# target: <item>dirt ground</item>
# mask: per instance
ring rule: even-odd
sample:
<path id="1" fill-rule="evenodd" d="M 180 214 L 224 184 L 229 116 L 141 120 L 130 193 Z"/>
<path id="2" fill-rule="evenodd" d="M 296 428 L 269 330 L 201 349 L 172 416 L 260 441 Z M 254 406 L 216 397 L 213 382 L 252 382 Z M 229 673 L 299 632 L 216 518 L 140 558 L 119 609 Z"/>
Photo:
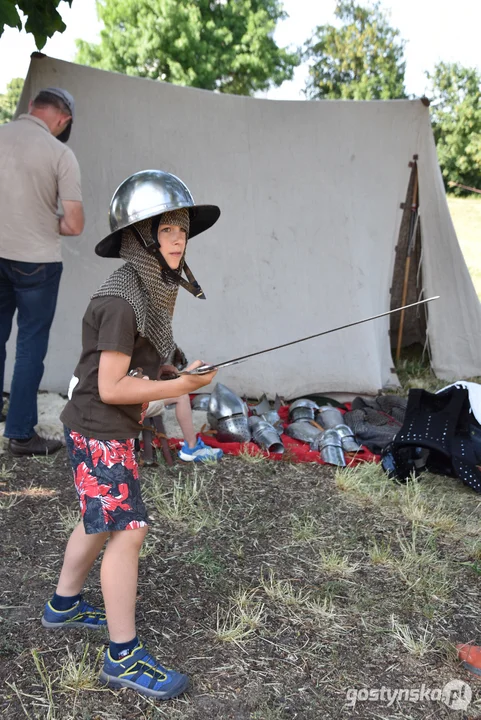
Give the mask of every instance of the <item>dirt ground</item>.
<path id="1" fill-rule="evenodd" d="M 455 642 L 481 641 L 479 618 L 481 559 L 481 498 L 453 479 L 429 477 L 407 486 L 395 486 L 374 466 L 336 473 L 332 468 L 229 456 L 217 465 L 142 468 L 142 479 L 153 522 L 141 559 L 138 607 L 138 634 L 161 661 L 191 675 L 191 687 L 184 697 L 167 703 L 151 702 L 128 690 L 114 692 L 99 686 L 96 680 L 107 638 L 103 631 L 48 631 L 39 624 L 44 602 L 53 592 L 66 540 L 79 515 L 65 450 L 48 459 L 14 459 L 5 454 L 0 459 L 0 508 L 2 527 L 0 634 L 0 718 L 7 720 L 118 720 L 131 718 L 187 720 L 312 720 L 345 718 L 426 719 L 481 718 L 481 682 L 466 672 L 456 659 Z M 441 690 L 451 680 L 462 681 L 460 703 L 471 690 L 472 700 L 466 710 L 452 708 L 456 696 L 441 696 Z M 101 605 L 97 562 L 84 594 L 90 602 Z"/>

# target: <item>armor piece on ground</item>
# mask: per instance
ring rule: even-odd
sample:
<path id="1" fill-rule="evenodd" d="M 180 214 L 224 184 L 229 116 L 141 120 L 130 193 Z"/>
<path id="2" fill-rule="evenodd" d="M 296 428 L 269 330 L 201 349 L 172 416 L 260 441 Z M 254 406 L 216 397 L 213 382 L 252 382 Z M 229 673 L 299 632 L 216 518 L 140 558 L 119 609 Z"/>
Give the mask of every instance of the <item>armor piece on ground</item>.
<path id="1" fill-rule="evenodd" d="M 284 453 L 284 447 L 278 433 L 274 427 L 269 423 L 257 416 L 251 416 L 248 420 L 248 425 L 252 435 L 252 439 L 263 449 L 273 453 Z"/>
<path id="2" fill-rule="evenodd" d="M 104 257 L 119 257 L 121 231 L 140 221 L 152 218 L 166 212 L 183 208 L 188 208 L 190 223 L 189 237 L 193 237 L 208 229 L 216 222 L 220 215 L 219 207 L 212 205 L 196 205 L 191 193 L 182 180 L 170 173 L 155 169 L 150 169 L 137 172 L 130 176 L 120 184 L 114 193 L 110 205 L 109 218 L 111 233 L 102 240 L 95 248 L 97 254 Z"/>
<path id="3" fill-rule="evenodd" d="M 379 395 L 373 399 L 367 399 L 359 397 L 354 398 L 351 406 L 352 410 L 363 409 L 367 407 L 385 413 L 393 418 L 401 424 L 404 420 L 405 413 L 407 405 L 407 398 L 388 394 L 390 395 Z"/>
<path id="4" fill-rule="evenodd" d="M 273 408 L 277 413 L 283 404 L 283 402 L 281 398 L 278 394 L 276 394 L 274 402 L 274 408 Z"/>
<path id="5" fill-rule="evenodd" d="M 210 398 L 211 397 L 210 393 L 199 393 L 193 397 L 191 404 L 192 410 L 202 410 L 207 411 L 208 409 Z"/>
<path id="6" fill-rule="evenodd" d="M 311 449 L 315 449 L 319 451 L 322 459 L 326 463 L 341 467 L 345 467 L 346 463 L 342 446 L 342 439 L 338 432 L 335 429 L 331 428 L 322 432 L 318 437 L 311 445 Z"/>
<path id="7" fill-rule="evenodd" d="M 270 411 L 271 410 L 271 406 L 265 394 L 264 394 L 258 403 L 254 405 L 250 405 L 250 409 L 254 416 L 255 415 L 260 416 Z"/>
<path id="8" fill-rule="evenodd" d="M 247 407 L 244 401 L 236 394 L 226 386 L 221 383 L 217 383 L 213 391 L 210 396 L 207 417 L 209 424 L 213 429 L 217 429 L 217 424 L 220 419 L 230 417 L 236 415 L 244 415 L 246 419 L 248 414 Z"/>
<path id="9" fill-rule="evenodd" d="M 411 474 L 419 471 L 418 465 L 421 460 L 423 467 L 433 473 L 458 477 L 476 492 L 481 493 L 481 472 L 478 467 L 477 449 L 472 439 L 471 429 L 472 421 L 468 390 L 457 386 L 434 394 L 421 389 L 410 389 L 404 423 L 391 444 L 390 450 L 392 470 L 398 480 L 405 481 Z M 427 457 L 422 450 L 428 450 Z"/>
<path id="10" fill-rule="evenodd" d="M 251 434 L 248 425 L 247 417 L 248 413 L 246 404 L 242 399 L 226 386 L 218 382 L 210 396 L 207 414 L 207 419 L 211 427 L 217 431 L 217 439 L 221 442 L 238 442 L 242 443 L 250 440 Z"/>
<path id="11" fill-rule="evenodd" d="M 290 424 L 284 431 L 288 436 L 306 443 L 312 443 L 317 439 L 322 432 L 321 430 L 310 423 L 310 422 L 301 420 Z"/>
<path id="12" fill-rule="evenodd" d="M 340 424 L 344 424 L 343 415 L 340 410 L 330 405 L 325 405 L 320 407 L 316 416 L 316 422 L 324 428 L 327 429 L 333 428 Z"/>
<path id="13" fill-rule="evenodd" d="M 346 412 L 343 417 L 344 423 L 352 429 L 356 438 L 372 452 L 379 454 L 394 438 L 401 427 L 401 423 L 394 418 L 383 412 L 366 406 L 362 409 L 354 410 Z"/>
<path id="14" fill-rule="evenodd" d="M 273 426 L 277 431 L 282 433 L 283 425 L 280 417 L 278 413 L 274 410 L 270 410 L 269 412 L 263 413 L 260 417 L 267 422 Z"/>
<path id="15" fill-rule="evenodd" d="M 339 424 L 334 428 L 340 437 L 341 437 L 342 447 L 345 452 L 357 452 L 362 448 L 357 442 L 355 438 L 354 434 L 351 428 L 344 424 Z"/>
<path id="16" fill-rule="evenodd" d="M 216 438 L 221 442 L 233 442 L 242 443 L 249 442 L 251 438 L 251 433 L 248 426 L 248 421 L 246 415 L 242 414 L 239 414 L 228 417 L 222 418 L 217 421 Z"/>
<path id="17" fill-rule="evenodd" d="M 315 412 L 319 409 L 317 403 L 306 398 L 300 398 L 292 403 L 289 407 L 289 421 L 292 423 L 301 420 L 311 421 L 315 419 Z"/>

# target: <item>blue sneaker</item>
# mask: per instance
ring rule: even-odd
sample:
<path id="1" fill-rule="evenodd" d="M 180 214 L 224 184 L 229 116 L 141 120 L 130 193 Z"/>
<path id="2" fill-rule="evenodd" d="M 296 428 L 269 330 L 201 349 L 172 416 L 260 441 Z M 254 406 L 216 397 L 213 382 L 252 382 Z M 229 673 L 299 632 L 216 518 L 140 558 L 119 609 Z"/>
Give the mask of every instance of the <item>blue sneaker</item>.
<path id="1" fill-rule="evenodd" d="M 72 608 L 64 611 L 60 611 L 53 608 L 49 600 L 46 604 L 44 614 L 41 621 L 44 628 L 60 628 L 81 627 L 93 629 L 103 628 L 107 625 L 105 612 L 95 607 L 90 605 L 81 598 Z"/>
<path id="2" fill-rule="evenodd" d="M 101 683 L 115 689 L 127 687 L 135 690 L 142 695 L 162 700 L 166 700 L 176 697 L 185 691 L 189 681 L 187 676 L 166 668 L 156 661 L 147 651 L 141 642 L 132 652 L 118 660 L 112 659 L 109 649 L 105 653 L 104 665 L 99 677 Z"/>
<path id="3" fill-rule="evenodd" d="M 185 462 L 197 462 L 216 461 L 220 460 L 223 455 L 223 451 L 220 449 L 210 447 L 205 445 L 203 441 L 199 437 L 197 440 L 196 445 L 191 449 L 185 441 L 178 453 L 178 457 Z"/>

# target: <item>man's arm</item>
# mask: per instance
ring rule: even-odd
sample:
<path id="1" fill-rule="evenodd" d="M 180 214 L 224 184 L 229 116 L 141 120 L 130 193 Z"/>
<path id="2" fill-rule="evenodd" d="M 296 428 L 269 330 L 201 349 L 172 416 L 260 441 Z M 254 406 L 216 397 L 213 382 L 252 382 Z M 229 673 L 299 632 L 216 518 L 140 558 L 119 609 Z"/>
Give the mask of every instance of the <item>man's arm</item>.
<path id="1" fill-rule="evenodd" d="M 83 203 L 80 201 L 70 201 L 64 200 L 62 203 L 64 213 L 59 220 L 59 231 L 62 236 L 77 236 L 81 234 L 84 228 L 84 218 Z"/>

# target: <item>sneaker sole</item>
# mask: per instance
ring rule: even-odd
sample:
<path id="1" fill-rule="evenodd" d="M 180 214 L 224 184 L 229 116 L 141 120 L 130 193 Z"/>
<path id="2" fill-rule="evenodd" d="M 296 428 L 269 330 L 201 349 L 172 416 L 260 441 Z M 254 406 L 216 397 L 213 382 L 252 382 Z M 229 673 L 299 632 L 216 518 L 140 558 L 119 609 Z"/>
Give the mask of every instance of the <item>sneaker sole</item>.
<path id="1" fill-rule="evenodd" d="M 114 689 L 130 688 L 134 690 L 138 693 L 145 696 L 155 698 L 161 700 L 169 700 L 183 693 L 187 689 L 189 682 L 188 678 L 182 683 L 169 692 L 154 691 L 128 680 L 118 678 L 114 676 L 110 676 L 102 670 L 99 676 L 100 683 Z"/>
<path id="2" fill-rule="evenodd" d="M 49 622 L 42 616 L 41 623 L 44 628 L 51 629 L 55 629 L 84 628 L 93 629 L 97 630 L 106 628 L 108 625 L 98 625 L 90 624 L 79 622 L 73 622 L 69 623 L 65 622 Z"/>

